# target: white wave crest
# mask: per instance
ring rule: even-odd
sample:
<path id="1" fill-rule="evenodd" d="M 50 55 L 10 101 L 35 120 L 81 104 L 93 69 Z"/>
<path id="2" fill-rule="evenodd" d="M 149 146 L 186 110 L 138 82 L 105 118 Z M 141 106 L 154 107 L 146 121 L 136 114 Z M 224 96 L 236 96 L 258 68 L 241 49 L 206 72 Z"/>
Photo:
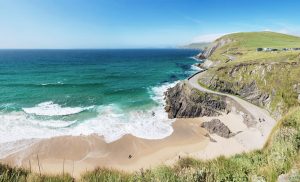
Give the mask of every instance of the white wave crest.
<path id="1" fill-rule="evenodd" d="M 119 139 L 123 136 L 127 134 L 131 134 L 138 137 L 148 139 L 160 139 L 168 136 L 172 133 L 173 129 L 171 125 L 173 120 L 167 118 L 167 114 L 160 107 L 156 107 L 148 111 L 132 111 L 128 113 L 120 112 L 120 109 L 113 105 L 102 107 L 99 115 L 95 118 L 91 119 L 79 125 L 71 132 L 75 135 L 79 135 L 81 134 L 86 135 L 94 133 L 102 135 L 107 142 L 112 142 Z"/>
<path id="2" fill-rule="evenodd" d="M 51 101 L 47 102 L 44 102 L 39 104 L 34 107 L 30 108 L 22 108 L 24 112 L 25 112 L 28 114 L 33 114 L 43 116 L 61 116 L 70 115 L 82 112 L 82 111 L 93 108 L 93 106 L 89 107 L 83 107 L 85 108 L 77 107 L 61 107 L 60 105 L 56 104 Z"/>
<path id="3" fill-rule="evenodd" d="M 158 103 L 162 105 L 165 103 L 164 98 L 164 94 L 167 90 L 169 88 L 173 87 L 178 83 L 180 82 L 178 81 L 171 83 L 165 83 L 161 85 L 153 87 L 149 90 L 152 101 L 153 100 Z"/>
<path id="4" fill-rule="evenodd" d="M 71 135 L 75 136 L 84 135 L 97 134 L 104 137 L 107 142 L 112 142 L 127 134 L 131 134 L 138 137 L 148 139 L 160 139 L 169 136 L 173 131 L 172 125 L 173 119 L 168 119 L 168 115 L 164 110 L 164 92 L 169 88 L 175 85 L 177 82 L 169 84 L 165 84 L 151 88 L 149 90 L 152 99 L 159 104 L 147 110 L 136 110 L 126 111 L 116 105 L 94 106 L 84 108 L 79 107 L 75 108 L 62 107 L 59 105 L 52 102 L 44 102 L 32 108 L 24 108 L 24 112 L 0 112 L 0 144 L 10 142 L 29 139 L 51 138 L 56 136 Z M 93 107 L 92 112 L 98 112 L 97 116 L 89 119 L 69 121 L 67 121 L 60 119 L 43 120 L 34 116 L 35 115 L 45 115 L 49 116 L 66 115 L 80 112 L 90 107 Z"/>
<path id="5" fill-rule="evenodd" d="M 196 71 L 200 71 L 203 70 L 199 67 L 195 65 L 192 65 L 191 68 L 191 70 Z"/>

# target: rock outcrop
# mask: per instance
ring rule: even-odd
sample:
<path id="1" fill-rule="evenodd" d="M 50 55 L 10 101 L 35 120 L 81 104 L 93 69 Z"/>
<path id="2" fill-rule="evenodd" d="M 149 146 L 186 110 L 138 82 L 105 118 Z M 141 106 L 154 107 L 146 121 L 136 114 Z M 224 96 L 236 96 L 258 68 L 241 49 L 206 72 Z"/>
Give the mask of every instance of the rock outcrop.
<path id="1" fill-rule="evenodd" d="M 199 81 L 211 89 L 230 94 L 237 95 L 254 104 L 265 108 L 270 111 L 275 118 L 278 119 L 287 111 L 283 109 L 296 104 L 295 101 L 300 103 L 300 84 L 298 87 L 296 76 L 292 77 L 291 75 L 296 75 L 299 64 L 295 62 L 282 62 L 278 63 L 242 63 L 230 66 L 221 66 L 207 71 L 202 74 Z"/>
<path id="2" fill-rule="evenodd" d="M 200 126 L 206 129 L 207 129 L 210 134 L 216 134 L 220 136 L 225 138 L 229 138 L 235 135 L 236 134 L 232 133 L 228 127 L 218 119 L 214 119 L 208 122 L 203 122 Z"/>
<path id="3" fill-rule="evenodd" d="M 206 59 L 212 55 L 216 49 L 217 49 L 233 41 L 230 39 L 219 39 L 217 40 L 201 53 L 196 56 L 199 59 Z"/>
<path id="4" fill-rule="evenodd" d="M 227 110 L 226 97 L 207 93 L 204 93 L 190 87 L 187 82 L 181 81 L 183 82 L 178 83 L 175 87 L 168 89 L 165 94 L 166 100 L 166 104 L 165 109 L 168 114 L 168 118 L 190 118 L 206 116 L 217 116 L 221 114 L 221 112 L 226 112 Z"/>
<path id="5" fill-rule="evenodd" d="M 205 60 L 205 61 L 196 65 L 198 67 L 204 70 L 206 70 L 213 66 L 215 64 L 213 62 L 209 60 Z"/>

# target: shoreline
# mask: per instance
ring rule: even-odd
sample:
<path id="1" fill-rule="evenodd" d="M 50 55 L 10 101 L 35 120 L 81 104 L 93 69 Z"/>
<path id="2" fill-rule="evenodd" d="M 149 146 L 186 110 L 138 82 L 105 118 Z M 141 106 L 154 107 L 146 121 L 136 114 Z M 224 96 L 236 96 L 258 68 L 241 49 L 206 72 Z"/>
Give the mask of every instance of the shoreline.
<path id="1" fill-rule="evenodd" d="M 42 139 L 31 146 L 8 156 L 0 161 L 13 166 L 23 167 L 38 172 L 37 156 L 42 167 L 42 173 L 49 174 L 55 174 L 62 173 L 64 164 L 65 168 L 64 171 L 71 174 L 74 172 L 75 177 L 79 177 L 81 173 L 99 167 L 113 168 L 130 172 L 144 168 L 150 168 L 158 165 L 167 163 L 172 164 L 178 159 L 178 156 L 183 156 L 189 153 L 203 149 L 207 144 L 209 140 L 205 137 L 206 131 L 200 127 L 202 120 L 198 117 L 193 119 L 177 119 L 173 124 L 174 132 L 169 136 L 163 139 L 151 139 L 153 140 L 139 138 L 128 134 L 124 136 L 120 139 L 110 143 L 106 143 L 102 137 L 97 135 L 81 136 L 64 136 L 47 139 Z M 74 164 L 74 171 L 73 170 L 73 162 Z"/>
<path id="2" fill-rule="evenodd" d="M 99 167 L 111 168 L 128 172 L 133 172 L 142 169 L 152 168 L 161 165 L 171 165 L 177 162 L 180 157 L 191 157 L 203 160 L 209 160 L 221 156 L 228 157 L 239 153 L 253 151 L 256 147 L 249 145 L 245 145 L 245 143 L 252 143 L 259 139 L 264 139 L 264 136 L 258 135 L 256 130 L 248 127 L 244 124 L 242 114 L 237 112 L 232 112 L 215 117 L 189 118 L 177 119 L 173 124 L 174 132 L 168 137 L 161 139 L 151 140 L 135 137 L 129 134 L 116 141 L 110 143 L 106 143 L 103 138 L 97 135 L 83 136 L 64 136 L 41 140 L 27 148 L 10 155 L 5 158 L 0 160 L 3 163 L 18 167 L 23 167 L 39 173 L 38 158 L 40 165 L 42 174 L 55 174 L 70 173 L 74 178 L 79 178 L 81 174 Z M 238 134 L 230 138 L 224 138 L 214 134 L 209 134 L 205 129 L 200 126 L 202 122 L 209 121 L 216 118 L 220 119 L 231 131 L 236 133 L 240 132 L 246 134 Z M 253 135 L 254 137 L 248 137 Z"/>
<path id="3" fill-rule="evenodd" d="M 39 139 L 33 142 L 30 146 L 23 148 L 12 154 L 0 159 L 1 162 L 11 166 L 22 167 L 38 172 L 41 167 L 41 174 L 55 174 L 68 173 L 75 178 L 79 178 L 81 174 L 99 167 L 111 168 L 128 172 L 151 168 L 161 165 L 171 165 L 177 162 L 180 157 L 191 157 L 202 160 L 209 160 L 221 156 L 228 157 L 239 153 L 252 151 L 261 147 L 265 142 L 268 136 L 264 135 L 269 133 L 272 129 L 269 125 L 261 125 L 253 127 L 247 126 L 244 122 L 243 114 L 244 109 L 238 109 L 228 113 L 222 113 L 222 115 L 215 117 L 210 117 L 188 118 L 176 119 L 172 124 L 173 130 L 172 134 L 162 139 L 144 139 L 127 134 L 115 141 L 108 143 L 102 137 L 95 134 L 84 136 L 60 136 L 44 139 Z M 213 119 L 219 119 L 233 132 L 238 134 L 229 138 L 224 138 L 214 134 L 208 134 L 207 130 L 201 127 L 201 123 L 209 121 Z M 28 140 L 18 141 L 25 146 Z M 239 103 L 236 103 L 234 107 L 239 108 Z M 206 60 L 201 60 L 202 64 Z"/>

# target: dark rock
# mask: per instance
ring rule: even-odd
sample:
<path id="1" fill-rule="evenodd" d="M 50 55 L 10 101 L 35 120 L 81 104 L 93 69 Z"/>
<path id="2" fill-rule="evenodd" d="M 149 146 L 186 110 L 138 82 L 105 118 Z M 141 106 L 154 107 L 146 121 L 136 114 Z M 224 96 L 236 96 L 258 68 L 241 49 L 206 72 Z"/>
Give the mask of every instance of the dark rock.
<path id="1" fill-rule="evenodd" d="M 232 67 L 220 67 L 216 70 L 219 72 L 223 72 L 229 76 L 227 77 L 233 78 L 238 81 L 233 82 L 232 80 L 225 79 L 216 75 L 209 74 L 205 75 L 200 78 L 202 83 L 209 86 L 209 88 L 230 94 L 237 95 L 254 104 L 263 107 L 269 106 L 272 98 L 275 93 L 265 92 L 259 88 L 254 78 L 252 81 L 241 81 L 240 73 L 243 72 L 244 75 L 248 75 L 253 77 L 260 72 L 259 74 L 265 70 L 265 72 L 268 72 L 268 65 L 258 64 L 253 64 L 242 64 L 236 65 Z M 255 68 L 247 69 L 250 67 L 254 67 Z"/>
<path id="2" fill-rule="evenodd" d="M 198 59 L 206 59 L 206 57 L 204 53 L 201 53 L 196 56 Z"/>
<path id="3" fill-rule="evenodd" d="M 168 89 L 165 94 L 166 100 L 166 104 L 165 109 L 168 114 L 168 118 L 189 118 L 205 116 L 217 116 L 221 114 L 221 112 L 226 112 L 227 109 L 226 98 L 225 96 L 218 96 L 218 95 L 201 92 L 188 86 L 188 83 L 180 82 L 175 87 Z"/>
<path id="4" fill-rule="evenodd" d="M 209 133 L 213 134 L 215 133 L 220 136 L 225 138 L 229 138 L 233 136 L 234 136 L 234 132 L 233 134 L 228 127 L 218 119 L 214 119 L 208 122 L 204 122 L 201 124 L 201 128 L 202 127 L 208 130 Z"/>
<path id="5" fill-rule="evenodd" d="M 248 114 L 244 114 L 243 117 L 243 122 L 248 126 L 246 127 L 251 127 L 255 126 L 256 122 L 255 120 L 251 118 Z"/>

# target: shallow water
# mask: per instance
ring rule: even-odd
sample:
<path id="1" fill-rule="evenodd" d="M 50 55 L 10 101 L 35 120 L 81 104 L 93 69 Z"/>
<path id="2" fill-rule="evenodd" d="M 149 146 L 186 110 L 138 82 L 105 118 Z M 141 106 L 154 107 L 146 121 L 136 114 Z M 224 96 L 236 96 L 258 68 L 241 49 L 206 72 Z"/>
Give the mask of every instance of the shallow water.
<path id="1" fill-rule="evenodd" d="M 164 102 L 163 95 L 167 88 L 173 85 L 179 80 L 184 79 L 198 69 L 191 65 L 197 61 L 190 58 L 199 52 L 192 50 L 170 49 L 144 50 L 139 50 L 0 50 L 0 143 L 33 138 L 45 138 L 63 135 L 85 135 L 96 133 L 103 136 L 109 142 L 113 141 L 128 133 L 139 137 L 153 139 L 166 137 L 172 133 L 171 124 L 173 120 L 168 119 L 163 107 Z"/>

